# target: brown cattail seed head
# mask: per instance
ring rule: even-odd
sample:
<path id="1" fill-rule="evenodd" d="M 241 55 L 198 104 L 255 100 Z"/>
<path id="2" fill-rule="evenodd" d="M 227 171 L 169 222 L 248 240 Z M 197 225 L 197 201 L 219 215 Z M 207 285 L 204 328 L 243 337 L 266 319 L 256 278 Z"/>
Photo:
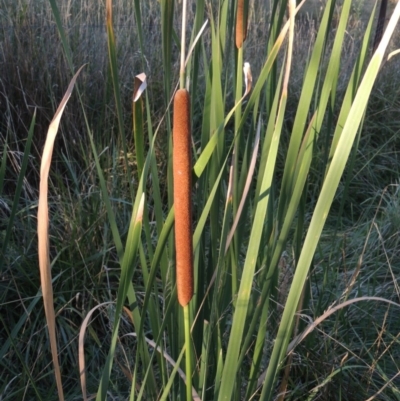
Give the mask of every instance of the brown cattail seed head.
<path id="1" fill-rule="evenodd" d="M 247 33 L 247 13 L 245 9 L 245 6 L 244 1 L 246 0 L 238 0 L 237 4 L 236 25 L 235 40 L 236 46 L 238 49 L 242 47 L 244 41 L 245 41 Z"/>
<path id="2" fill-rule="evenodd" d="M 174 188 L 175 228 L 176 264 L 177 288 L 178 300 L 181 306 L 187 305 L 190 301 L 193 295 L 193 258 L 192 235 L 191 191 L 191 145 L 190 122 L 190 100 L 188 90 L 181 89 L 176 92 L 174 99 L 173 122 L 173 166 Z"/>

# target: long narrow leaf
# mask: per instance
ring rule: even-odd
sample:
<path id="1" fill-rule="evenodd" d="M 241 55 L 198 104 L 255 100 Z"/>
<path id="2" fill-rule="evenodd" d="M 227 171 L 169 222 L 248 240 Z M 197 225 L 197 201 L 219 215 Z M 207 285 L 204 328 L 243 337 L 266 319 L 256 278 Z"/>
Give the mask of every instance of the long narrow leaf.
<path id="1" fill-rule="evenodd" d="M 289 340 L 291 323 L 301 294 L 299 290 L 303 288 L 308 272 L 309 267 L 316 248 L 331 205 L 351 149 L 354 140 L 376 78 L 388 43 L 400 16 L 400 3 L 398 3 L 393 13 L 382 40 L 368 67 L 354 101 L 344 127 L 319 197 L 303 247 L 293 281 L 292 287 L 287 300 L 268 369 L 261 397 L 262 401 L 271 399 L 271 391 L 274 385 L 278 366 L 284 358 Z"/>
<path id="2" fill-rule="evenodd" d="M 50 264 L 49 247 L 49 238 L 48 229 L 49 225 L 48 206 L 48 180 L 53 149 L 56 136 L 62 115 L 66 105 L 71 95 L 77 78 L 83 67 L 83 65 L 73 77 L 49 127 L 43 151 L 40 173 L 40 187 L 38 209 L 38 249 L 40 273 L 43 299 L 45 310 L 55 374 L 58 392 L 60 400 L 64 399 L 57 349 L 56 334 L 55 317 Z"/>

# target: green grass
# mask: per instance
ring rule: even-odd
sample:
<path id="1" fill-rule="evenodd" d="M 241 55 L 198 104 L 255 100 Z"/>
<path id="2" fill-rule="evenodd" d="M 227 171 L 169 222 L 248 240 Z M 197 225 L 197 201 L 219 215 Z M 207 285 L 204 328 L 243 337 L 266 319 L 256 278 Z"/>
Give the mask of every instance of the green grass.
<path id="1" fill-rule="evenodd" d="M 249 32 L 242 49 L 234 47 L 236 1 L 188 2 L 185 51 L 188 59 L 183 85 L 190 91 L 191 103 L 193 156 L 194 296 L 184 314 L 176 299 L 172 162 L 172 96 L 180 81 L 182 2 L 113 0 L 111 17 L 106 21 L 106 2 L 7 1 L 0 0 L 0 263 L 0 400 L 59 400 L 43 303 L 38 262 L 37 217 L 42 153 L 49 124 L 75 72 L 85 63 L 62 117 L 56 140 L 49 178 L 49 247 L 58 353 L 64 399 L 187 400 L 186 373 L 191 372 L 192 393 L 203 400 L 333 400 L 400 399 L 398 307 L 400 303 L 398 238 L 400 221 L 398 137 L 400 133 L 398 55 L 386 62 L 387 54 L 397 48 L 398 34 L 371 55 L 374 21 L 368 25 L 370 14 L 357 23 L 358 3 L 338 6 L 332 1 L 315 17 L 297 16 L 294 30 L 287 23 L 286 4 L 272 2 L 273 15 L 263 2 L 249 1 Z M 133 106 L 134 79 L 143 71 L 147 76 L 147 88 Z M 253 78 L 250 92 L 244 93 L 243 63 L 249 61 Z M 293 341 L 320 317 L 322 321 L 293 348 Z M 190 358 L 186 359 L 187 316 L 191 322 Z M 363 297 L 360 301 L 341 308 L 342 303 Z"/>

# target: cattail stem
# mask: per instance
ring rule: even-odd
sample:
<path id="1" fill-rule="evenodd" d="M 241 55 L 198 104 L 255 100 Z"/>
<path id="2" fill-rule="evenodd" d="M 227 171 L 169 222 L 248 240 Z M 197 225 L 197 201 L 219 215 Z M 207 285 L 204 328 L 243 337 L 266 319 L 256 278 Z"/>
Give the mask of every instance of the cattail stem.
<path id="1" fill-rule="evenodd" d="M 182 21 L 182 25 L 181 30 L 182 28 L 181 37 L 181 50 L 180 71 L 180 89 L 183 89 L 185 86 L 185 53 L 186 31 L 186 26 L 187 4 L 187 0 L 183 0 Z"/>
<path id="2" fill-rule="evenodd" d="M 192 356 L 190 330 L 190 316 L 189 305 L 185 305 L 183 309 L 184 313 L 184 319 L 185 341 L 186 346 L 185 355 L 186 379 L 186 400 L 193 400 L 192 393 Z"/>
<path id="3" fill-rule="evenodd" d="M 237 0 L 236 26 L 235 39 L 235 41 L 237 49 L 241 48 L 246 38 L 247 34 L 247 1 L 245 5 L 245 0 Z"/>
<path id="4" fill-rule="evenodd" d="M 190 123 L 190 103 L 189 94 L 186 89 L 179 89 L 176 93 L 174 99 L 173 130 L 173 165 L 174 187 L 175 223 L 176 267 L 177 286 L 178 300 L 181 306 L 187 305 L 190 301 L 193 295 L 193 263 L 191 198 L 191 146 Z"/>

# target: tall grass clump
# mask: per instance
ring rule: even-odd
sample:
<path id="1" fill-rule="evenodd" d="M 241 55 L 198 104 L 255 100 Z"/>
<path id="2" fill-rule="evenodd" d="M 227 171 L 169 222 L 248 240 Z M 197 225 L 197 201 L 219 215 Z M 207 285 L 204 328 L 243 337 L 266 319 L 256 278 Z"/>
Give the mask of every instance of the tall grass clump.
<path id="1" fill-rule="evenodd" d="M 93 399 L 168 400 L 391 400 L 400 398 L 398 309 L 400 305 L 398 238 L 400 223 L 397 140 L 400 122 L 394 111 L 398 108 L 396 34 L 400 5 L 392 9 L 381 39 L 374 51 L 375 5 L 362 12 L 362 23 L 354 24 L 358 2 L 329 0 L 316 14 L 304 14 L 305 2 L 234 0 L 188 2 L 123 0 L 67 2 L 3 1 L 0 38 L 0 97 L 0 312 L 0 399 Z"/>

